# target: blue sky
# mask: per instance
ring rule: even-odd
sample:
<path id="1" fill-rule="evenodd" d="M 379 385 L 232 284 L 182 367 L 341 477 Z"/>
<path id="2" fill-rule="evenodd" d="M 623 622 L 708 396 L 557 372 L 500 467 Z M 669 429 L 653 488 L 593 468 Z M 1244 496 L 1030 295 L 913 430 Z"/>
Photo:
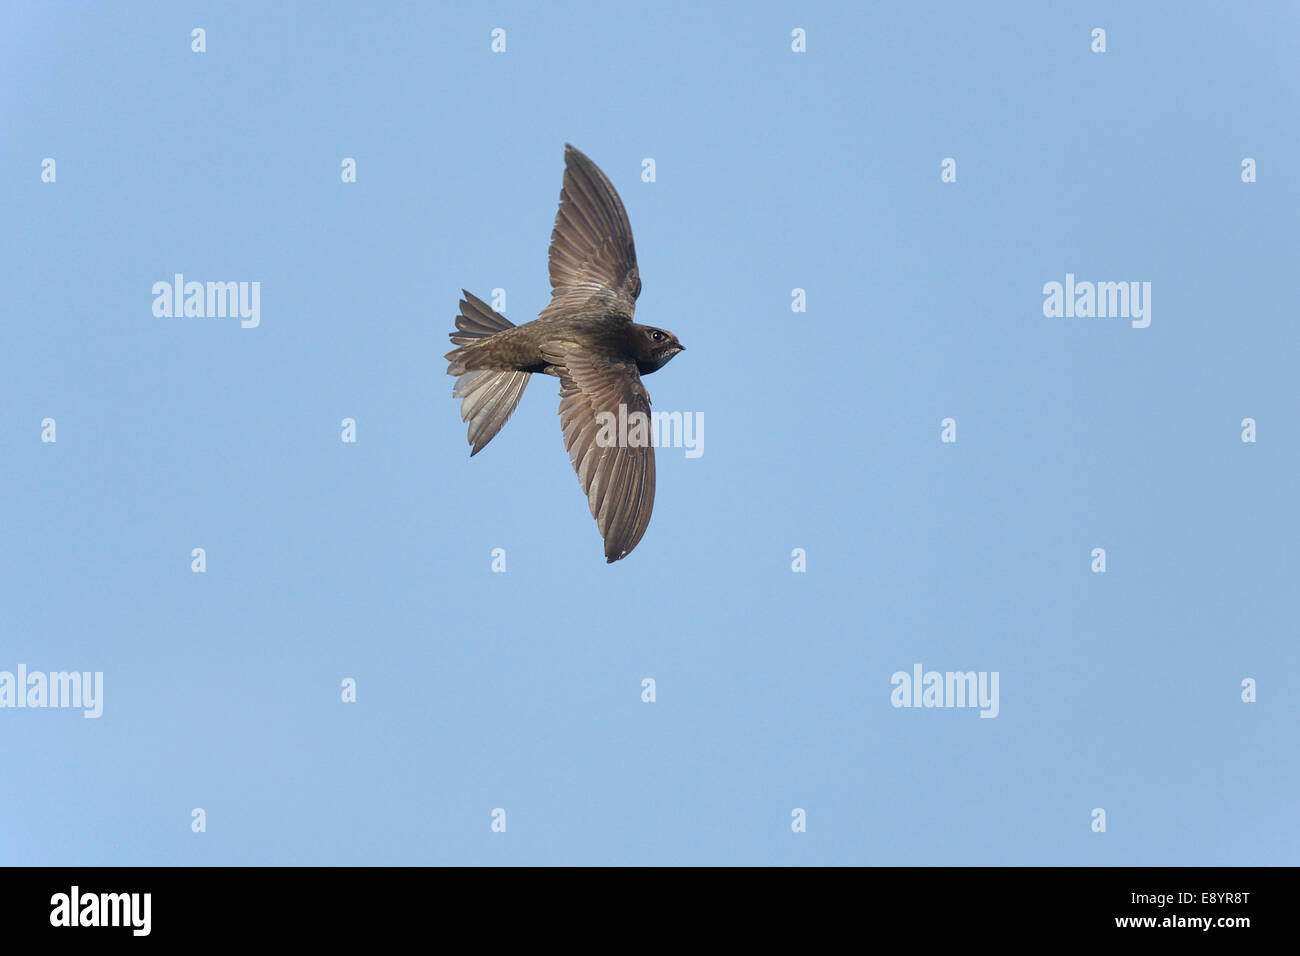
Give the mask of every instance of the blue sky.
<path id="1" fill-rule="evenodd" d="M 20 864 L 1297 864 L 1296 791 L 1297 466 L 1295 278 L 1298 12 L 1290 5 L 1127 4 L 1051 5 L 582 4 L 398 5 L 394 7 L 162 4 L 9 6 L 0 40 L 2 265 L 10 318 L 0 326 L 0 671 L 103 671 L 103 714 L 0 707 L 0 863 Z M 526 322 L 549 300 L 545 260 L 568 141 L 604 168 L 628 207 L 644 285 L 636 318 L 676 332 L 689 350 L 645 382 L 658 409 L 704 416 L 704 455 L 660 449 L 655 517 L 636 551 L 609 567 L 560 438 L 555 380 L 535 377 L 511 423 L 471 462 L 443 358 L 460 290 L 507 290 L 507 316 Z M 180 272 L 194 280 L 260 282 L 260 320 L 155 317 L 151 286 Z M 1151 323 L 1044 316 L 1044 284 L 1077 280 L 1151 282 Z M 1000 710 L 892 707 L 892 674 L 924 669 L 999 673 Z M 191 549 L 206 549 L 206 573 L 191 573 Z"/>

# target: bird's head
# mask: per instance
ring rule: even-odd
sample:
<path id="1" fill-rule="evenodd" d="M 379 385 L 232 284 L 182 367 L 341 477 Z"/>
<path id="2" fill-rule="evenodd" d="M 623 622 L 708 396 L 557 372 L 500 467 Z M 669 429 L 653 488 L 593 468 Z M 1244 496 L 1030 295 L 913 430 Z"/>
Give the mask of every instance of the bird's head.
<path id="1" fill-rule="evenodd" d="M 638 339 L 637 346 L 637 364 L 642 375 L 658 370 L 684 349 L 674 334 L 665 330 L 646 326 L 637 326 Z"/>

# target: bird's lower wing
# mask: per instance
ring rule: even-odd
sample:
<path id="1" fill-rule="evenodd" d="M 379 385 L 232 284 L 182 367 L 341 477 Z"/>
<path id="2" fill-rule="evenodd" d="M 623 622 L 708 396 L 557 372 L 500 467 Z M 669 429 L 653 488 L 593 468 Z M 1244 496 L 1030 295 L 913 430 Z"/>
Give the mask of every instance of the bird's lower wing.
<path id="1" fill-rule="evenodd" d="M 634 362 L 615 361 L 577 349 L 570 349 L 549 357 L 560 369 L 561 386 L 559 411 L 565 445 L 603 539 L 607 562 L 616 561 L 630 553 L 644 535 L 653 509 L 655 489 L 655 463 L 650 401 Z"/>

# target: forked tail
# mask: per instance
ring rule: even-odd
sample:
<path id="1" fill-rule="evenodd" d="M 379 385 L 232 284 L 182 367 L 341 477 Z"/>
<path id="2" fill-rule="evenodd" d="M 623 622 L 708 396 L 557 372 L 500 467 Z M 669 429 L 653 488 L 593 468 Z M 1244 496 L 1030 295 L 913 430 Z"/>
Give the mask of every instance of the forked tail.
<path id="1" fill-rule="evenodd" d="M 471 456 L 475 455 L 492 439 L 508 420 L 517 406 L 530 378 L 530 373 L 509 369 L 495 369 L 475 361 L 478 346 L 498 333 L 516 326 L 468 291 L 462 290 L 465 298 L 460 302 L 460 312 L 455 321 L 457 331 L 450 333 L 450 339 L 458 347 L 445 355 L 449 362 L 448 373 L 457 377 L 453 395 L 462 399 L 461 412 L 462 420 L 468 423 L 468 442 L 472 447 Z"/>

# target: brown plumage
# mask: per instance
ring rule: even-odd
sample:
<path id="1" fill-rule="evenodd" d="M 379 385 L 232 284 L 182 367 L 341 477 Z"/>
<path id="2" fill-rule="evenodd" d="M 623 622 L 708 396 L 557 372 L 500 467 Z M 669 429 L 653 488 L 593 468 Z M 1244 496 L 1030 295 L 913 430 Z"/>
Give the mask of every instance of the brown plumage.
<path id="1" fill-rule="evenodd" d="M 517 327 L 467 291 L 450 340 L 459 347 L 448 353 L 448 373 L 457 377 L 453 395 L 462 399 L 461 416 L 467 423 L 472 457 L 499 432 L 516 408 L 532 373 L 539 372 L 560 378 L 560 418 L 565 445 L 604 541 L 607 563 L 626 557 L 643 536 L 652 512 L 655 487 L 654 450 L 648 439 L 641 443 L 634 428 L 625 430 L 632 440 L 610 443 L 609 416 L 626 421 L 638 412 L 650 419 L 650 399 L 640 377 L 658 370 L 684 348 L 672 333 L 632 322 L 641 287 L 630 224 L 618 194 L 603 173 L 581 152 L 566 144 L 564 180 L 549 253 L 552 300 L 536 320 Z"/>

